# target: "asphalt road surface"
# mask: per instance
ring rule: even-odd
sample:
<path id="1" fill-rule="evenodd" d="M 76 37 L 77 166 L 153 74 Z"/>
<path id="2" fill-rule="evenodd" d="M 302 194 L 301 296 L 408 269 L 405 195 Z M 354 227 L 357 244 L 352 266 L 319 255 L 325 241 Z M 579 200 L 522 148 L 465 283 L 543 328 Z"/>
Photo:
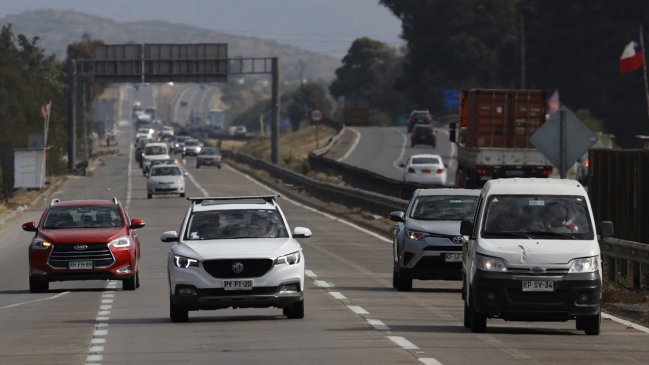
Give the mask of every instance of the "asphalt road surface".
<path id="1" fill-rule="evenodd" d="M 291 226 L 311 227 L 313 238 L 302 239 L 307 271 L 304 320 L 288 320 L 279 309 L 246 309 L 191 312 L 189 323 L 171 323 L 169 319 L 166 260 L 169 244 L 159 242 L 161 232 L 178 229 L 188 204 L 187 200 L 174 196 L 146 199 L 145 180 L 130 154 L 132 131 L 126 129 L 120 134 L 119 155 L 107 158 L 89 177 L 74 177 L 51 196 L 63 199 L 106 198 L 117 197 L 127 208 L 132 218 L 143 218 L 148 225 L 139 230 L 142 247 L 140 288 L 134 291 L 122 291 L 120 283 L 113 281 L 80 281 L 53 283 L 49 293 L 30 294 L 28 290 L 27 250 L 32 234 L 20 230 L 21 223 L 38 219 L 42 208 L 23 212 L 0 228 L 3 239 L 0 245 L 0 364 L 308 364 L 499 364 L 646 364 L 649 358 L 649 329 L 630 326 L 605 317 L 600 336 L 587 336 L 576 330 L 574 321 L 564 323 L 488 321 L 487 334 L 473 334 L 462 327 L 463 310 L 458 281 L 414 281 L 414 290 L 409 293 L 398 292 L 391 287 L 392 251 L 389 239 L 285 198 L 278 199 Z M 195 169 L 194 159 L 188 158 L 183 165 L 188 173 L 188 196 L 223 195 L 248 195 L 272 191 L 229 167 Z"/>

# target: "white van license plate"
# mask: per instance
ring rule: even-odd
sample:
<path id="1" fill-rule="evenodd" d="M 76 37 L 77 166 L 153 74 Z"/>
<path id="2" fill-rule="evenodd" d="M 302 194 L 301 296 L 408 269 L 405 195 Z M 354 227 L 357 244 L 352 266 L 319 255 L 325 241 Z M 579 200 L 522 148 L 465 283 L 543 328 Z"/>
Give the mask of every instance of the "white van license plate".
<path id="1" fill-rule="evenodd" d="M 224 280 L 223 283 L 223 289 L 226 290 L 252 290 L 253 286 L 253 281 L 251 280 Z"/>
<path id="2" fill-rule="evenodd" d="M 531 281 L 524 280 L 522 283 L 522 292 L 550 292 L 554 291 L 554 281 L 547 280 L 541 281 Z"/>
<path id="3" fill-rule="evenodd" d="M 446 253 L 445 256 L 445 262 L 461 262 L 462 260 L 462 254 L 460 253 Z"/>

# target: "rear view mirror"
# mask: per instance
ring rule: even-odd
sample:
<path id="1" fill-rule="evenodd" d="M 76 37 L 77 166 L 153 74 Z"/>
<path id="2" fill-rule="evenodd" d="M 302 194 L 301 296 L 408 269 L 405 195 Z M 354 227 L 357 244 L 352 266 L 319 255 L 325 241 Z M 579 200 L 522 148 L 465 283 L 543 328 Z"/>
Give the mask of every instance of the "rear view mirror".
<path id="1" fill-rule="evenodd" d="M 34 222 L 32 221 L 33 222 L 28 222 L 23 224 L 22 227 L 22 229 L 26 231 L 31 232 L 37 231 L 37 227 L 36 227 Z"/>
<path id="2" fill-rule="evenodd" d="M 309 228 L 301 227 L 295 227 L 293 231 L 293 237 L 296 238 L 308 238 L 312 236 L 312 233 L 310 229 Z"/>
<path id="3" fill-rule="evenodd" d="M 161 241 L 164 242 L 177 242 L 178 240 L 178 233 L 175 231 L 165 231 L 167 232 L 163 232 L 160 238 Z"/>
<path id="4" fill-rule="evenodd" d="M 389 219 L 396 222 L 404 222 L 405 220 L 405 213 L 402 211 L 394 211 L 390 213 L 389 214 Z"/>
<path id="5" fill-rule="evenodd" d="M 461 221 L 460 230 L 460 234 L 464 236 L 471 236 L 473 233 L 473 222 L 469 220 L 463 220 Z"/>
<path id="6" fill-rule="evenodd" d="M 600 226 L 601 228 L 601 233 L 600 231 L 601 238 L 604 238 L 613 237 L 614 233 L 614 229 L 613 222 L 611 221 L 602 221 Z"/>

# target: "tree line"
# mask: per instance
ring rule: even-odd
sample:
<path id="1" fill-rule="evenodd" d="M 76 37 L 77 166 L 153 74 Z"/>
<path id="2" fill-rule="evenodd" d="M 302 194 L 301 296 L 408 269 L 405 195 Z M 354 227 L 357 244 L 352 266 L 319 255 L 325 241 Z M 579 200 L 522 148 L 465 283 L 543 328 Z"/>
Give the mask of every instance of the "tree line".
<path id="1" fill-rule="evenodd" d="M 642 71 L 622 75 L 618 68 L 620 55 L 628 42 L 639 37 L 639 28 L 649 17 L 649 2 L 638 0 L 591 0 L 587 1 L 573 0 L 379 0 L 383 5 L 402 21 L 402 37 L 406 43 L 404 49 L 395 49 L 381 42 L 365 38 L 356 40 L 344 58 L 329 89 L 333 97 L 343 97 L 362 100 L 371 107 L 392 117 L 413 109 L 429 109 L 437 115 L 453 112 L 446 109 L 443 102 L 443 90 L 475 88 L 518 88 L 541 89 L 551 93 L 558 89 L 562 104 L 603 121 L 601 131 L 614 134 L 619 144 L 626 147 L 637 146 L 636 134 L 649 134 L 649 120 Z"/>

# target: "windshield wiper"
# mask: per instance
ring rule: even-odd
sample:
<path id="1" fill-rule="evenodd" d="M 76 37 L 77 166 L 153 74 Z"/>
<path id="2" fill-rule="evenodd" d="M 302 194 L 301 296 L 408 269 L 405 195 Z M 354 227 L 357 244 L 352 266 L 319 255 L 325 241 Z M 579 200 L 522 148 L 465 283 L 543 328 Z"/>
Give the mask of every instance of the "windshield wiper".
<path id="1" fill-rule="evenodd" d="M 530 232 L 525 232 L 531 235 L 535 235 L 548 236 L 557 237 L 568 238 L 574 240 L 578 239 L 573 235 L 568 233 L 555 232 L 547 231 L 534 231 Z"/>
<path id="2" fill-rule="evenodd" d="M 495 232 L 485 231 L 482 235 L 499 236 L 512 237 L 521 238 L 532 239 L 531 235 L 530 237 L 530 232 L 526 232 L 506 231 L 501 231 Z"/>

